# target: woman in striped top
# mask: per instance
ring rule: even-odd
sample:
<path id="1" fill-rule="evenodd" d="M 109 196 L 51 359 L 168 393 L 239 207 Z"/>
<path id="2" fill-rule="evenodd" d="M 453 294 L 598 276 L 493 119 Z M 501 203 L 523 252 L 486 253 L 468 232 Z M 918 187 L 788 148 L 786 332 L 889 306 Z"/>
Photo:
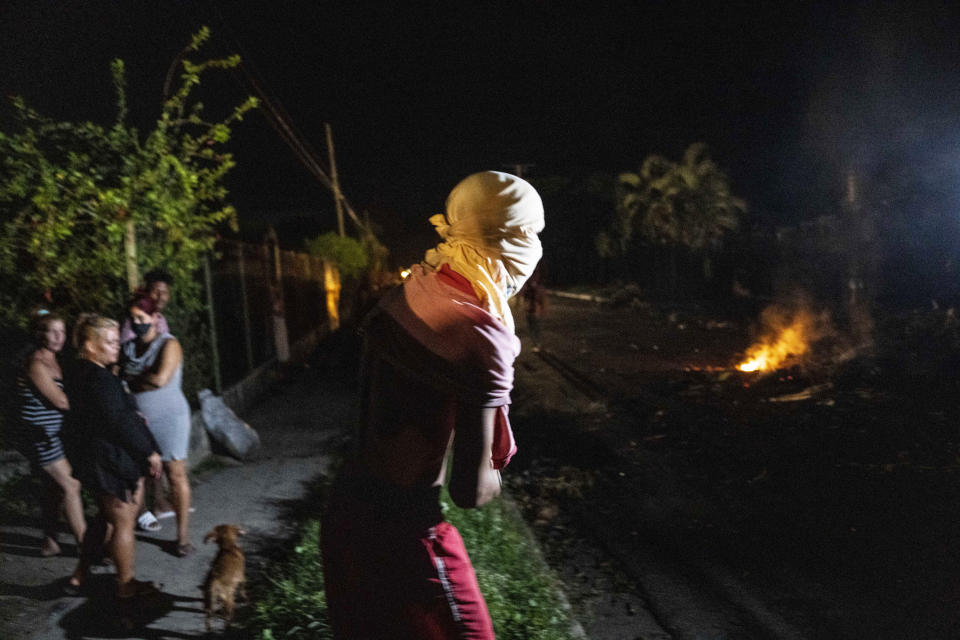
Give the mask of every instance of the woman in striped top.
<path id="1" fill-rule="evenodd" d="M 56 539 L 57 526 L 61 507 L 65 513 L 68 524 L 79 546 L 86 528 L 80 492 L 80 483 L 71 475 L 72 469 L 65 455 L 60 435 L 65 412 L 69 409 L 69 402 L 63 390 L 62 372 L 56 356 L 64 345 L 66 336 L 64 321 L 55 314 L 42 310 L 33 318 L 32 327 L 35 347 L 25 358 L 16 380 L 19 403 L 19 448 L 28 458 L 35 473 L 40 477 L 43 487 L 41 502 L 41 525 L 43 536 L 40 552 L 45 557 L 60 554 L 60 548 Z"/>

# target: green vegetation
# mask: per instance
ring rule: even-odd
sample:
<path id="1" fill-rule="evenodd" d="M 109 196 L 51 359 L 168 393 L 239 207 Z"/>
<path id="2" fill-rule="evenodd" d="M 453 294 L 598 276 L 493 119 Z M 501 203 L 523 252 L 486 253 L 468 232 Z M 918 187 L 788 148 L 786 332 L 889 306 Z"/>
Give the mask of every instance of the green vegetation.
<path id="1" fill-rule="evenodd" d="M 308 520 L 302 528 L 300 537 L 289 558 L 278 567 L 268 572 L 270 577 L 265 589 L 254 598 L 256 604 L 254 612 L 247 623 L 253 630 L 257 639 L 272 640 L 279 638 L 324 640 L 332 637 L 327 621 L 321 554 L 319 549 L 320 525 L 317 520 Z"/>
<path id="2" fill-rule="evenodd" d="M 520 516 L 503 500 L 497 500 L 481 509 L 461 510 L 454 507 L 445 492 L 442 501 L 446 517 L 461 533 L 477 574 L 479 584 L 491 614 L 497 638 L 501 640 L 563 640 L 571 637 L 571 621 L 564 604 L 557 598 L 557 588 L 533 541 L 528 536 Z"/>
<path id="3" fill-rule="evenodd" d="M 333 232 L 329 232 L 306 241 L 306 248 L 310 254 L 321 258 L 336 265 L 343 279 L 350 279 L 359 275 L 368 266 L 369 258 L 367 251 L 362 243 L 348 236 L 342 237 Z"/>
<path id="4" fill-rule="evenodd" d="M 154 129 L 143 136 L 125 122 L 128 110 L 123 61 L 115 60 L 112 65 L 117 107 L 116 121 L 109 127 L 90 122 L 57 122 L 40 115 L 19 98 L 12 99 L 18 129 L 14 132 L 0 132 L 0 322 L 22 326 L 31 308 L 45 295 L 58 310 L 70 316 L 81 311 L 97 311 L 115 316 L 124 303 L 128 282 L 137 272 L 163 266 L 177 279 L 172 307 L 196 312 L 203 306 L 198 279 L 194 277 L 203 256 L 211 251 L 219 225 L 235 222 L 236 211 L 223 201 L 227 194 L 221 180 L 235 164 L 232 156 L 221 149 L 231 136 L 231 127 L 258 103 L 249 97 L 222 120 L 213 122 L 203 119 L 203 104 L 190 99 L 205 70 L 235 68 L 240 62 L 239 55 L 197 63 L 188 59 L 209 37 L 209 29 L 202 28 L 178 59 L 181 80 L 166 99 Z"/>
<path id="5" fill-rule="evenodd" d="M 225 225 L 235 226 L 236 212 L 225 200 L 227 193 L 222 180 L 236 162 L 223 148 L 231 137 L 231 127 L 258 103 L 249 97 L 219 121 L 208 121 L 193 93 L 207 70 L 227 70 L 240 65 L 239 55 L 193 63 L 189 58 L 209 39 L 210 31 L 203 27 L 172 65 L 165 91 L 167 95 L 154 128 L 143 135 L 127 123 L 126 71 L 122 60 L 115 60 L 111 67 L 118 115 L 111 125 L 50 120 L 29 107 L 22 98 L 12 98 L 14 127 L 0 132 L 0 329 L 23 328 L 38 304 L 50 305 L 70 320 L 82 311 L 95 311 L 115 318 L 121 313 L 130 287 L 138 284 L 138 273 L 161 267 L 173 274 L 175 282 L 166 315 L 188 354 L 208 353 L 210 347 L 200 278 L 196 277 L 203 257 L 212 251 L 218 230 Z M 194 357 L 185 359 L 184 389 L 190 399 L 198 388 L 210 386 L 211 368 L 207 358 Z"/>
<path id="6" fill-rule="evenodd" d="M 746 203 L 732 193 L 727 176 L 712 159 L 705 144 L 695 142 L 686 149 L 679 163 L 653 153 L 645 158 L 638 172 L 620 173 L 617 191 L 617 205 L 614 217 L 608 227 L 596 236 L 596 249 L 602 257 L 623 257 L 639 250 L 655 250 L 659 246 L 666 247 L 669 266 L 668 276 L 675 286 L 677 275 L 677 250 L 684 250 L 700 259 L 705 280 L 712 279 L 712 258 L 719 252 L 726 234 L 738 227 L 740 219 L 746 211 Z"/>
<path id="7" fill-rule="evenodd" d="M 557 597 L 557 591 L 550 574 L 517 514 L 503 501 L 499 500 L 481 509 L 461 510 L 454 507 L 445 493 L 442 502 L 447 519 L 459 529 L 472 560 L 492 617 L 497 637 L 501 640 L 563 640 L 571 637 L 569 616 L 564 605 Z M 258 639 L 267 640 L 281 638 L 322 640 L 331 636 L 326 621 L 326 605 L 323 590 L 322 565 L 318 546 L 320 526 L 316 519 L 305 522 L 300 537 L 289 557 L 267 575 L 272 576 L 263 592 L 255 596 L 256 608 L 248 622 Z"/>

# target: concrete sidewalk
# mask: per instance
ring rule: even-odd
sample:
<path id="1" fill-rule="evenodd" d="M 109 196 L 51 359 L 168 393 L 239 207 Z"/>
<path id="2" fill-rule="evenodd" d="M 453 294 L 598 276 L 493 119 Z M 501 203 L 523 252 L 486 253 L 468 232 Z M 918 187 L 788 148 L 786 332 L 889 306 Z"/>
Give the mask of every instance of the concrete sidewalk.
<path id="1" fill-rule="evenodd" d="M 353 408 L 352 390 L 343 380 L 352 380 L 352 375 L 338 375 L 316 362 L 314 367 L 299 371 L 293 379 L 276 385 L 241 416 L 259 432 L 263 447 L 244 463 L 204 464 L 192 477 L 194 508 L 189 529 L 198 552 L 183 560 L 171 554 L 167 542 L 176 537 L 173 519 L 162 520 L 163 529 L 156 533 L 137 532 L 137 578 L 161 584 L 164 596 L 136 616 L 140 626 L 132 631 L 118 625 L 114 602 L 109 596 L 113 576 L 104 572 L 92 575 L 87 594 L 72 599 L 61 595 L 62 582 L 75 566 L 76 553 L 65 532 L 60 537 L 63 556 L 42 559 L 39 554 L 40 533 L 35 522 L 0 523 L 0 637 L 4 640 L 49 640 L 89 638 L 195 638 L 205 636 L 201 585 L 217 548 L 202 543 L 205 533 L 219 523 L 241 524 L 249 534 L 240 540 L 248 559 L 248 576 L 277 552 L 277 541 L 287 541 L 294 533 L 292 523 L 283 517 L 306 495 L 310 481 L 328 472 L 333 453 L 339 448 Z"/>

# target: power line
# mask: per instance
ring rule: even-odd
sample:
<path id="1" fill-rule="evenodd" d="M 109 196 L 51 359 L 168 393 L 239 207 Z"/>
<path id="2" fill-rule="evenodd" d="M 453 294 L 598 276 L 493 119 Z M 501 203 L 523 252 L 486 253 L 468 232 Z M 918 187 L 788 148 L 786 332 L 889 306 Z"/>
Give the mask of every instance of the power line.
<path id="1" fill-rule="evenodd" d="M 369 229 L 361 220 L 342 192 L 337 188 L 321 164 L 317 153 L 296 127 L 280 101 L 270 96 L 264 87 L 265 83 L 261 82 L 253 58 L 244 49 L 229 26 L 215 1 L 213 5 L 224 34 L 231 40 L 232 44 L 241 55 L 241 63 L 239 67 L 256 96 L 261 100 L 264 114 L 268 122 L 293 152 L 304 167 L 322 184 L 333 192 L 359 230 L 364 233 L 370 233 Z"/>

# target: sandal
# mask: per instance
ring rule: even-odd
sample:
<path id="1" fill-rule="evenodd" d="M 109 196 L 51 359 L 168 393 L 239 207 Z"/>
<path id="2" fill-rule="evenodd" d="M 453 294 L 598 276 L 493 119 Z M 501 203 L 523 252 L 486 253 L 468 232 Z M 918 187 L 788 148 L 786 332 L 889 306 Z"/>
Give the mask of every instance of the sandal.
<path id="1" fill-rule="evenodd" d="M 162 526 L 152 512 L 148 510 L 141 514 L 137 519 L 137 526 L 140 530 L 148 532 L 156 532 L 161 530 Z"/>
<path id="2" fill-rule="evenodd" d="M 188 542 L 181 544 L 177 544 L 175 551 L 175 553 L 179 558 L 184 558 L 194 553 L 196 550 L 194 546 Z"/>
<path id="3" fill-rule="evenodd" d="M 165 510 L 167 511 L 157 512 L 155 515 L 158 520 L 166 519 L 167 518 L 171 518 L 175 516 L 175 512 L 172 510 Z M 193 507 L 189 507 L 189 513 L 193 513 L 197 510 Z"/>

